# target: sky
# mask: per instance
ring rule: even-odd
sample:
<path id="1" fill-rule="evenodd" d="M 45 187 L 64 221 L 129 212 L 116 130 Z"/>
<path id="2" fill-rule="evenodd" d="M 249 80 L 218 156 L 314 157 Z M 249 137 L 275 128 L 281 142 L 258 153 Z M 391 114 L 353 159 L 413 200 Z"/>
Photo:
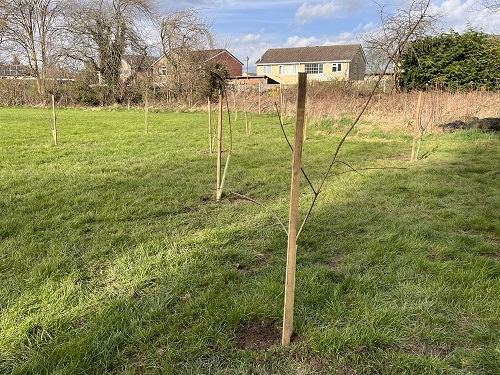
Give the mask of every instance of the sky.
<path id="1" fill-rule="evenodd" d="M 267 49 L 274 48 L 359 43 L 362 35 L 377 28 L 380 24 L 379 17 L 379 6 L 370 0 L 312 0 L 308 1 L 296 0 L 179 0 L 175 3 L 177 8 L 190 8 L 197 9 L 203 18 L 210 23 L 219 47 L 225 48 L 243 63 L 246 71 L 247 56 L 249 63 L 249 72 L 255 72 L 255 63 Z M 461 33 L 470 26 L 486 33 L 500 34 L 500 12 L 495 13 L 478 7 L 477 0 L 432 0 L 431 12 L 441 16 L 436 30 L 446 32 L 452 29 Z M 405 0 L 391 1 L 377 0 L 379 4 L 390 5 L 399 4 L 404 8 L 412 1 Z"/>

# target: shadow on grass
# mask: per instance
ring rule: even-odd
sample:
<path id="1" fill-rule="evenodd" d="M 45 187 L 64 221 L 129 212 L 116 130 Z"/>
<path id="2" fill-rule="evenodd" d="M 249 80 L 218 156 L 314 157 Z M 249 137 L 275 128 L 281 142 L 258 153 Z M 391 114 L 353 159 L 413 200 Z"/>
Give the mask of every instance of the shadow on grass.
<path id="1" fill-rule="evenodd" d="M 361 176 L 346 176 L 331 182 L 320 199 L 298 244 L 295 331 L 303 339 L 292 348 L 272 347 L 266 351 L 254 351 L 252 345 L 241 347 L 238 333 L 251 322 L 268 322 L 259 328 L 265 333 L 274 333 L 281 316 L 287 238 L 262 209 L 243 201 L 214 203 L 198 193 L 189 195 L 185 203 L 177 201 L 174 210 L 162 212 L 159 196 L 150 196 L 147 209 L 142 210 L 140 202 L 133 204 L 141 219 L 127 216 L 135 225 L 123 225 L 121 245 L 99 253 L 105 239 L 88 236 L 84 245 L 91 256 L 72 259 L 68 251 L 62 277 L 53 280 L 50 273 L 36 281 L 42 285 L 31 286 L 39 298 L 22 294 L 2 307 L 3 319 L 12 319 L 9 329 L 17 330 L 20 337 L 5 339 L 0 370 L 7 373 L 218 373 L 293 373 L 298 371 L 334 373 L 395 372 L 431 373 L 461 370 L 493 373 L 498 357 L 495 347 L 500 333 L 494 312 L 499 310 L 498 251 L 499 228 L 495 218 L 499 209 L 498 179 L 492 179 L 500 154 L 479 155 L 489 142 L 480 136 L 475 143 L 458 142 L 461 151 L 451 150 L 411 165 L 407 171 L 370 171 Z M 92 232 L 114 221 L 109 218 L 97 225 L 90 216 L 88 224 Z M 199 180 L 191 178 L 187 185 L 195 191 Z M 41 261 L 55 255 L 49 252 L 41 256 Z M 174 172 L 161 178 L 175 180 Z M 281 213 L 287 208 L 277 201 Z M 62 242 L 70 238 L 60 233 Z M 9 311 L 19 309 L 11 318 Z"/>

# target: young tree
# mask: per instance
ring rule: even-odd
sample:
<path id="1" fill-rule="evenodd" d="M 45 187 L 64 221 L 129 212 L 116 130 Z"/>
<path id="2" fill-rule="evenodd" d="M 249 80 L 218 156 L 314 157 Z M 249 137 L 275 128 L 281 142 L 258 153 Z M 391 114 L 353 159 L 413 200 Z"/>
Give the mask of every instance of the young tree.
<path id="1" fill-rule="evenodd" d="M 160 36 L 162 51 L 168 62 L 169 90 L 176 96 L 186 99 L 191 98 L 193 92 L 196 91 L 200 83 L 200 79 L 205 79 L 201 68 L 206 57 L 202 51 L 206 49 L 213 48 L 214 39 L 208 23 L 199 16 L 197 12 L 191 9 L 188 9 L 167 14 L 161 21 L 160 26 Z"/>
<path id="2" fill-rule="evenodd" d="M 116 101 L 121 101 L 121 80 L 120 82 L 121 61 L 126 51 L 146 55 L 147 44 L 139 31 L 140 21 L 151 20 L 154 14 L 153 0 L 69 0 L 65 9 L 65 20 L 68 37 L 65 55 L 71 58 L 82 62 L 93 68 L 97 75 L 99 75 Z"/>
<path id="3" fill-rule="evenodd" d="M 37 87 L 39 93 L 44 95 L 45 89 L 45 80 L 50 64 L 54 62 L 54 56 L 51 51 L 55 34 L 59 29 L 60 13 L 60 8 L 58 0 L 0 0 L 0 40 L 4 41 L 9 47 L 12 53 L 19 53 L 26 62 L 29 68 L 30 75 L 36 79 Z"/>
<path id="4" fill-rule="evenodd" d="M 498 0 L 476 0 L 476 2 L 477 6 L 481 9 L 487 9 L 495 13 L 498 12 L 500 12 L 500 1 Z"/>
<path id="5" fill-rule="evenodd" d="M 6 14 L 4 14 L 2 13 L 4 12 L 0 13 L 0 43 L 1 45 L 4 39 L 5 30 L 6 24 Z"/>
<path id="6" fill-rule="evenodd" d="M 401 71 L 400 66 L 400 58 L 407 44 L 402 41 L 409 35 L 415 36 L 423 35 L 431 29 L 437 18 L 429 13 L 430 0 L 412 0 L 407 8 L 398 8 L 391 12 L 386 6 L 378 4 L 381 25 L 379 28 L 363 37 L 364 42 L 367 52 L 371 56 L 377 56 L 377 61 L 385 61 L 389 60 L 396 86 Z M 376 68 L 380 68 L 385 64 L 378 62 Z"/>

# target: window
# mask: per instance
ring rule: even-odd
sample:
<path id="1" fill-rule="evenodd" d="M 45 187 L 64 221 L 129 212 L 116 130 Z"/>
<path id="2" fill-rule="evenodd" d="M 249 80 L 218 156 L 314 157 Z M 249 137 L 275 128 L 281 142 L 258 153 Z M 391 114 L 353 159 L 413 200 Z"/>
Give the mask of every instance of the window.
<path id="1" fill-rule="evenodd" d="M 296 66 L 297 65 L 280 65 L 279 68 L 279 75 L 294 75 L 297 73 Z"/>
<path id="2" fill-rule="evenodd" d="M 309 74 L 322 74 L 323 72 L 323 64 L 305 64 L 305 72 Z"/>
<path id="3" fill-rule="evenodd" d="M 340 63 L 332 63 L 332 72 L 341 72 L 342 70 L 342 64 Z"/>
<path id="4" fill-rule="evenodd" d="M 164 66 L 160 66 L 158 69 L 158 75 L 162 76 L 166 76 L 167 72 L 167 68 Z"/>
<path id="5" fill-rule="evenodd" d="M 267 65 L 262 67 L 262 74 L 272 74 L 272 66 L 269 66 Z"/>

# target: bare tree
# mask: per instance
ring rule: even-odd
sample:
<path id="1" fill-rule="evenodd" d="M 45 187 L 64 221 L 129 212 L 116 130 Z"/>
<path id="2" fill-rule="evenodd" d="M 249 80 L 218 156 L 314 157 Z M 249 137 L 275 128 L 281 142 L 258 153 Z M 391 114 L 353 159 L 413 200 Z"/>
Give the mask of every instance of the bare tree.
<path id="1" fill-rule="evenodd" d="M 500 1 L 498 0 L 476 0 L 476 4 L 479 8 L 480 9 L 487 9 L 495 13 L 500 12 Z"/>
<path id="2" fill-rule="evenodd" d="M 153 0 L 69 0 L 65 8 L 65 21 L 68 38 L 64 53 L 68 57 L 82 62 L 91 67 L 109 89 L 115 100 L 120 101 L 121 97 L 120 93 L 121 85 L 120 79 L 121 61 L 126 51 L 142 55 L 147 55 L 147 44 L 139 31 L 140 23 L 153 18 L 154 11 Z"/>
<path id="3" fill-rule="evenodd" d="M 6 14 L 2 13 L 0 13 L 0 44 L 2 44 L 4 37 L 6 25 Z"/>
<path id="4" fill-rule="evenodd" d="M 160 23 L 160 35 L 162 51 L 168 63 L 168 74 L 170 86 L 170 90 L 174 91 L 174 95 L 190 97 L 200 80 L 203 76 L 201 67 L 206 56 L 202 51 L 206 49 L 213 48 L 214 40 L 209 24 L 197 14 L 196 10 L 188 9 L 170 13 L 163 18 Z"/>
<path id="5" fill-rule="evenodd" d="M 8 45 L 13 53 L 20 53 L 22 57 L 26 62 L 29 68 L 29 74 L 36 79 L 38 91 L 42 95 L 45 91 L 45 78 L 50 65 L 53 61 L 53 56 L 50 52 L 54 35 L 58 29 L 58 25 L 60 13 L 59 1 L 55 0 L 0 0 L 0 39 Z"/>
<path id="6" fill-rule="evenodd" d="M 437 20 L 437 16 L 429 14 L 430 0 L 411 0 L 407 8 L 397 8 L 392 14 L 385 6 L 374 1 L 379 7 L 379 13 L 381 25 L 378 29 L 364 36 L 363 40 L 369 55 L 378 56 L 380 62 L 389 60 L 393 75 L 396 88 L 398 79 L 400 58 L 408 43 L 401 43 L 408 35 L 411 30 L 411 38 L 416 38 L 430 31 Z M 381 68 L 384 64 L 377 64 Z"/>

